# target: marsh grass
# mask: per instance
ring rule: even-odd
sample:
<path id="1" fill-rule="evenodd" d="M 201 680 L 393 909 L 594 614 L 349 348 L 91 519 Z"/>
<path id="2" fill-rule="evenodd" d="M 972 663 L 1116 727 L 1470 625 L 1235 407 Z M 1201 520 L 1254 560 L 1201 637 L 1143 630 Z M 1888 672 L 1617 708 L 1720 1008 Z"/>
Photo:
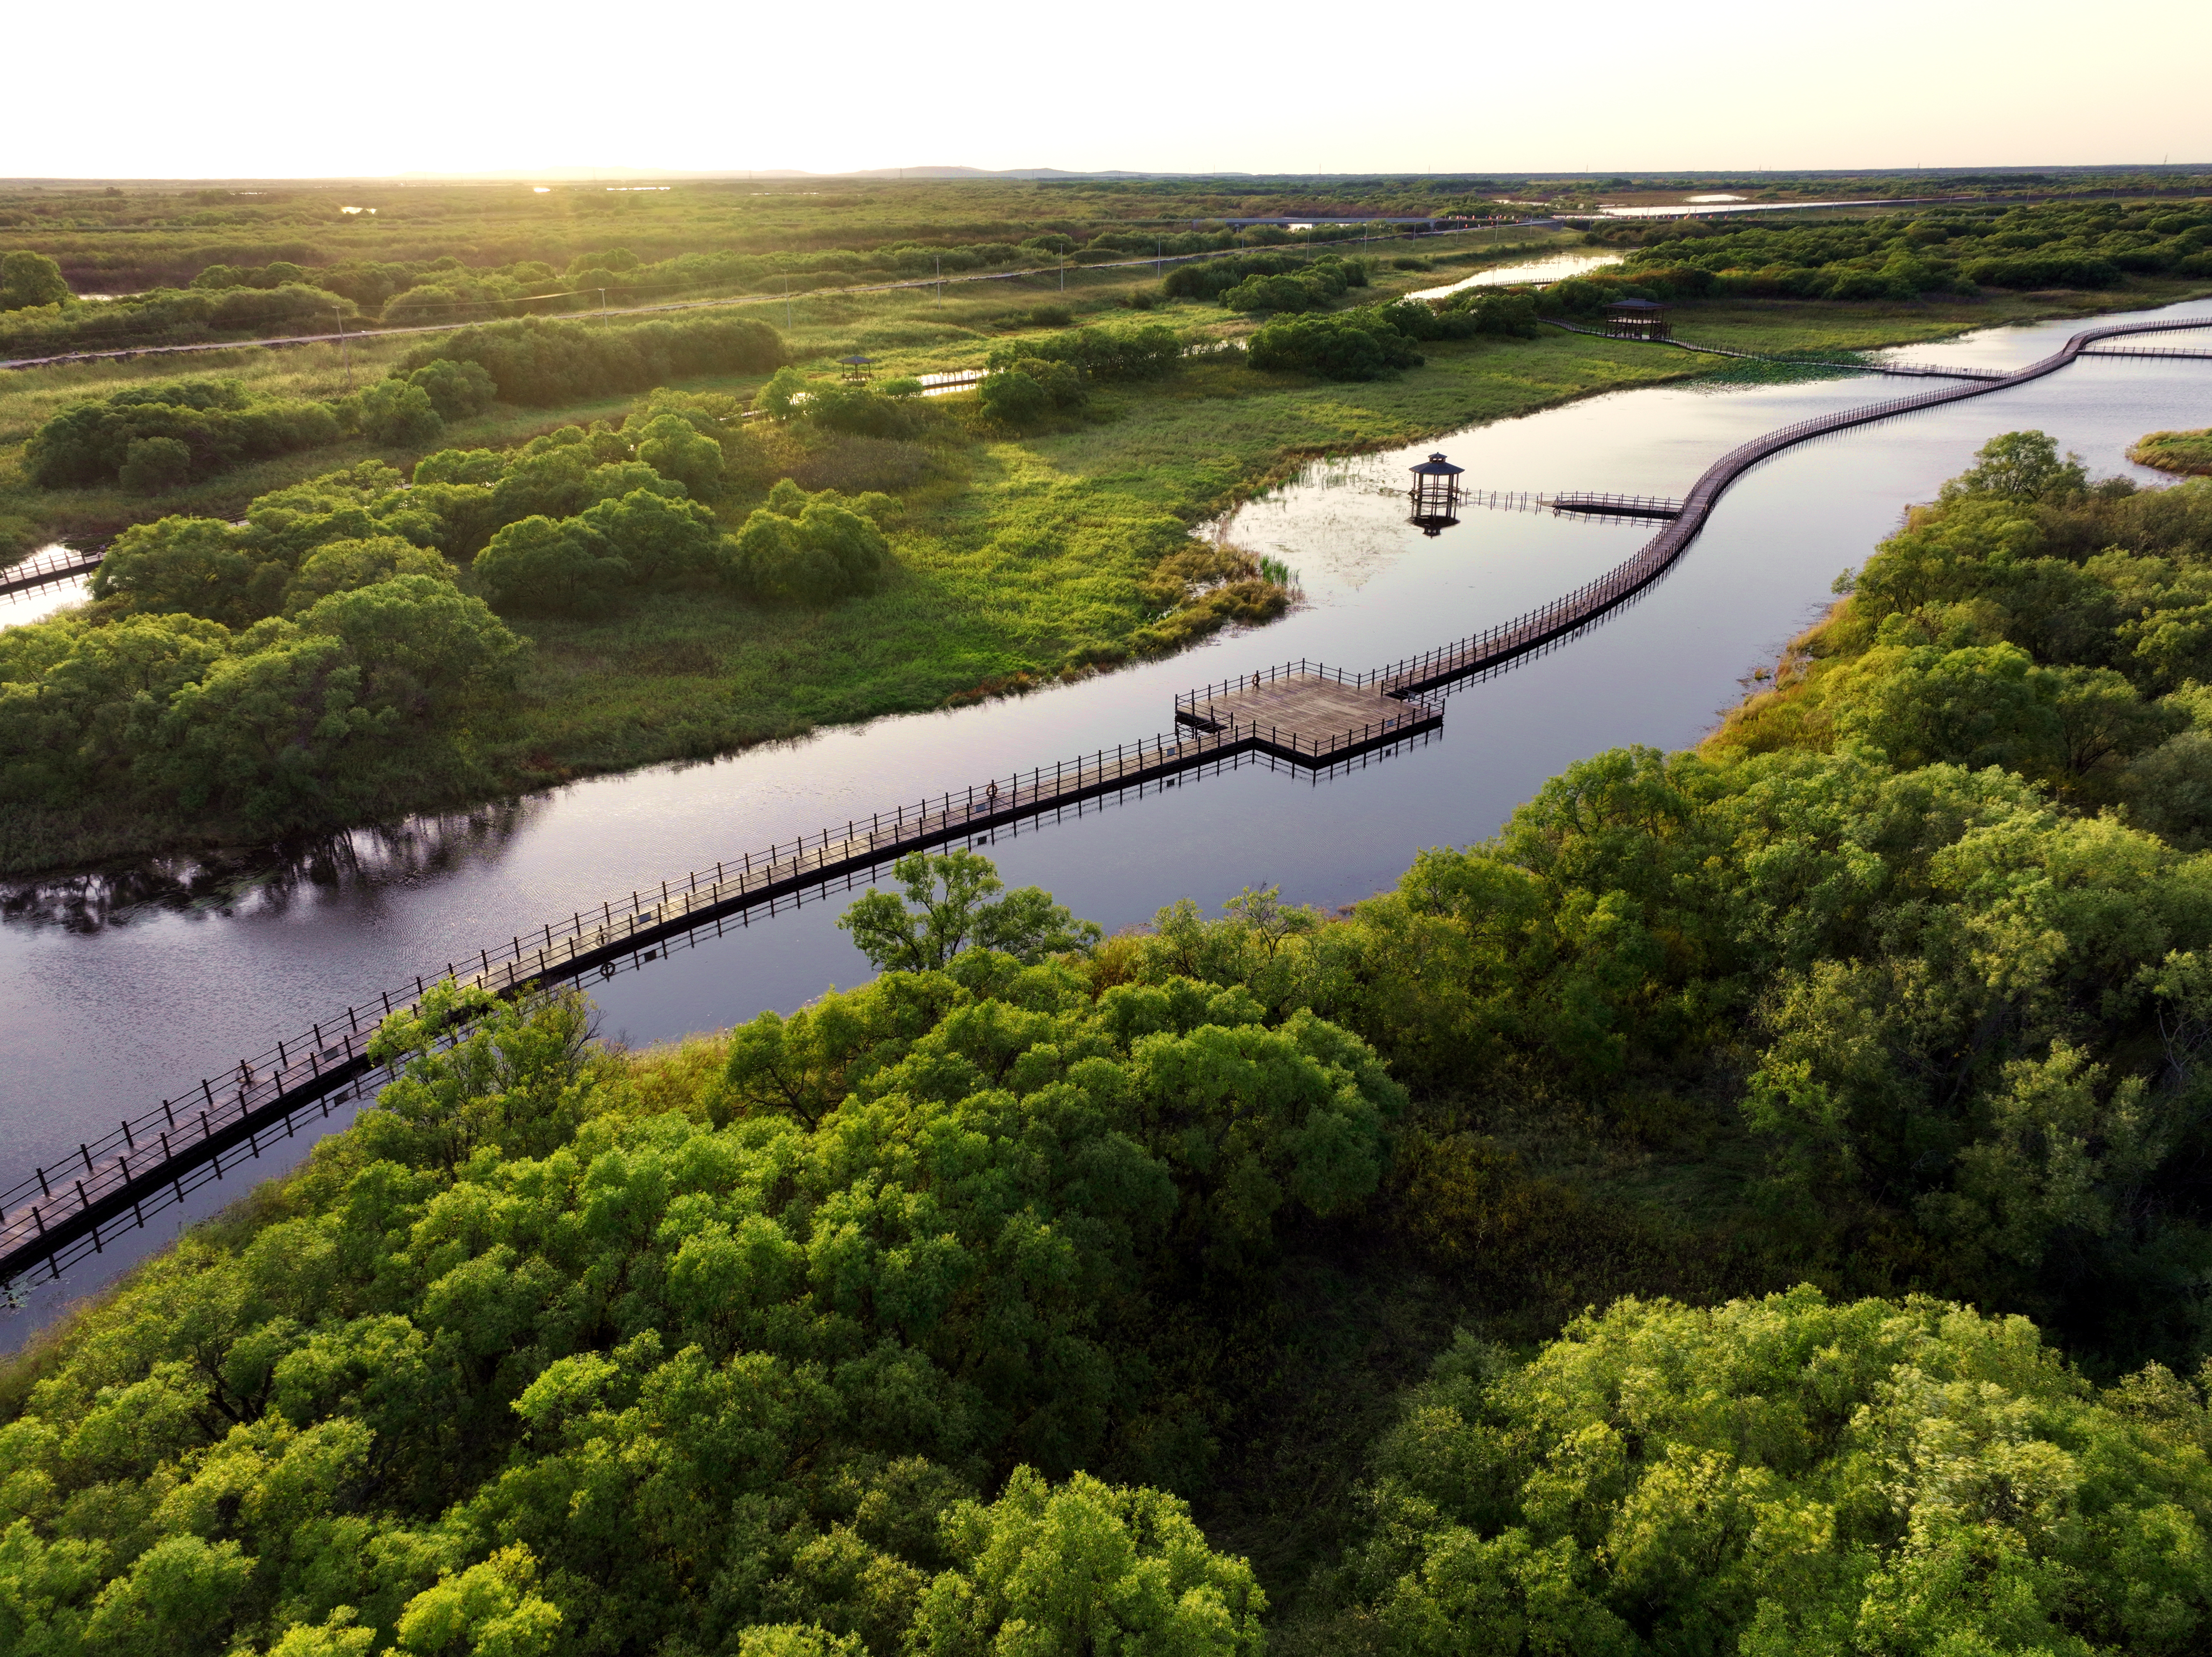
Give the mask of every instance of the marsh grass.
<path id="1" fill-rule="evenodd" d="M 1394 379 L 1344 385 L 1252 371 L 1237 355 L 1195 361 L 1164 381 L 1097 389 L 1086 421 L 1028 437 L 972 430 L 878 453 L 850 440 L 808 449 L 802 464 L 814 486 L 851 487 L 896 461 L 906 510 L 891 534 L 900 574 L 882 592 L 820 610 L 761 606 L 714 590 L 641 594 L 593 621 L 522 620 L 536 644 L 515 705 L 468 732 L 465 764 L 396 776 L 375 803 L 377 816 L 455 807 L 586 774 L 710 756 L 830 724 L 966 702 L 1178 648 L 1223 626 L 1264 622 L 1288 601 L 1281 575 L 1187 584 L 1182 602 L 1165 604 L 1157 579 L 1199 525 L 1321 456 L 1389 447 L 1609 391 L 1703 376 L 1711 368 L 1690 354 L 1550 331 L 1537 341 L 1434 343 L 1425 367 Z M 951 296 L 842 294 L 795 307 L 791 347 L 813 373 L 855 349 L 877 358 L 879 376 L 975 363 L 1013 321 L 1026 325 L 1041 291 Z M 379 452 L 359 444 L 262 463 L 150 501 L 110 490 L 30 490 L 12 453 L 0 462 L 0 510 L 36 540 L 110 533 L 122 524 L 180 511 L 235 518 L 253 495 Z M 1697 308 L 1698 337 L 1747 349 L 1822 353 L 1924 338 L 2005 319 L 2007 307 L 1906 307 L 1750 303 Z M 94 805 L 76 813 L 11 813 L 0 842 L 0 871 L 16 872 L 251 838 L 250 824 L 172 821 Z M 141 364 L 46 370 L 0 379 L 0 434 L 24 432 L 68 399 L 153 375 Z M 194 368 L 237 373 L 258 389 L 299 396 L 343 383 L 335 347 L 214 354 Z M 508 444 L 556 425 L 623 413 L 620 398 L 550 410 L 498 410 L 452 428 L 440 446 Z M 1212 307 L 1174 304 L 1148 316 L 1203 333 L 1231 334 L 1248 326 Z M 1071 282 L 1068 305 L 1078 323 L 1115 310 L 1116 287 Z M 973 422 L 973 395 L 931 400 L 942 422 Z M 688 387 L 750 396 L 758 376 L 690 380 Z M 360 379 L 396 346 L 355 347 Z M 739 522 L 757 495 L 738 495 L 720 505 L 725 521 Z"/>

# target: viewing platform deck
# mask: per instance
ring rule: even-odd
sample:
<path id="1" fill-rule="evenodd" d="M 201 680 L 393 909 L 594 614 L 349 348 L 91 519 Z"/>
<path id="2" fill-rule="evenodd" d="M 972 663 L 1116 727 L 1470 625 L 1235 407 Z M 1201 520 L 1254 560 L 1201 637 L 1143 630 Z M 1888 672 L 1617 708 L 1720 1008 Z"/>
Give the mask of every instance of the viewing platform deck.
<path id="1" fill-rule="evenodd" d="M 1442 724 L 1442 708 L 1386 695 L 1366 676 L 1352 676 L 1302 661 L 1212 685 L 1177 698 L 1175 719 L 1180 725 L 1241 738 L 1281 756 L 1308 762 L 1321 758 L 1333 759 L 1377 742 L 1388 741 Z"/>

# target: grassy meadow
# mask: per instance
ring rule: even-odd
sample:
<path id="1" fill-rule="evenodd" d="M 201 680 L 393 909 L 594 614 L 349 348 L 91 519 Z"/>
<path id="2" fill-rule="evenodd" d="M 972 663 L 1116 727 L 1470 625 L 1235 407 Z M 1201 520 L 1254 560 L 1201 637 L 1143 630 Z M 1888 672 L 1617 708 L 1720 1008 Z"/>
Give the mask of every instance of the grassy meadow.
<path id="1" fill-rule="evenodd" d="M 1389 446 L 1614 390 L 1712 373 L 1717 365 L 1683 353 L 1546 330 L 1540 338 L 1429 343 L 1426 367 L 1371 382 L 1335 383 L 1254 371 L 1237 355 L 1194 361 L 1164 380 L 1096 387 L 1085 414 L 1018 437 L 981 420 L 973 393 L 932 400 L 936 435 L 923 446 L 850 440 L 797 461 L 806 488 L 890 489 L 903 505 L 890 531 L 898 572 L 884 590 L 818 610 L 758 604 L 719 590 L 636 592 L 589 619 L 527 616 L 514 623 L 532 641 L 516 697 L 471 724 L 472 774 L 416 777 L 378 798 L 380 813 L 445 808 L 588 774 L 713 755 L 826 725 L 949 705 L 1171 649 L 1249 613 L 1208 607 L 1206 571 L 1163 571 L 1195 527 L 1319 456 Z M 21 442 L 69 403 L 154 379 L 234 376 L 260 393 L 328 400 L 380 377 L 415 339 L 359 341 L 42 367 L 0 377 L 0 537 L 19 550 L 59 540 L 98 543 L 126 525 L 173 513 L 235 519 L 255 495 L 366 458 L 407 468 L 419 456 L 362 440 L 253 463 L 149 498 L 111 487 L 39 489 L 23 476 Z M 879 378 L 978 366 L 994 347 L 1094 322 L 1161 322 L 1199 338 L 1248 333 L 1254 321 L 1194 300 L 1129 308 L 1156 288 L 1152 271 L 1077 269 L 1056 275 L 874 293 L 817 293 L 750 311 L 777 326 L 804 372 L 824 379 L 852 352 L 873 357 Z M 1759 350 L 1830 351 L 1902 343 L 2070 307 L 2156 303 L 2188 285 L 2139 282 L 2122 294 L 1852 304 L 1739 300 L 1687 308 L 1681 331 L 1695 338 Z M 249 825 L 96 806 L 15 814 L 0 845 L 0 869 L 17 873 L 252 837 Z M 1517 231 L 1421 245 L 1421 258 L 1377 258 L 1371 301 L 1575 242 L 1573 234 Z M 507 406 L 453 422 L 432 447 L 502 447 L 562 425 L 621 418 L 632 399 L 614 396 L 548 410 Z M 684 380 L 682 389 L 751 398 L 762 375 Z M 740 525 L 760 495 L 739 489 L 717 506 L 727 527 Z"/>

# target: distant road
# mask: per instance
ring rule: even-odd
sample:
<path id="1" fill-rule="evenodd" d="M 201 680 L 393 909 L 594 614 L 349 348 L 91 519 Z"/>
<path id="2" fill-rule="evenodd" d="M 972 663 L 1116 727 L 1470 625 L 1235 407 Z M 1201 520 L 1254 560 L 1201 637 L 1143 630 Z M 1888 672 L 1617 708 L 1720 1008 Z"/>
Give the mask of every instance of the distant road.
<path id="1" fill-rule="evenodd" d="M 1072 266 L 1064 264 L 992 272 L 974 272 L 781 294 L 754 294 L 575 312 L 537 314 L 547 319 L 586 321 L 604 317 L 639 315 L 706 308 L 782 304 L 835 294 L 885 292 L 966 283 L 1003 281 L 1065 272 L 1154 267 L 1222 258 L 1259 250 L 1231 248 L 1186 255 L 1126 259 Z M 156 355 L 171 355 L 449 332 L 468 326 L 508 319 L 489 317 L 440 324 L 169 345 L 149 345 L 0 360 L 0 370 Z M 1401 236 L 1368 239 L 1385 241 L 1525 228 L 1515 224 L 1473 227 L 1460 230 L 1412 233 Z M 515 303 L 574 296 L 560 294 L 535 296 Z M 1330 241 L 1306 245 L 1323 248 L 1347 246 L 1349 242 Z"/>

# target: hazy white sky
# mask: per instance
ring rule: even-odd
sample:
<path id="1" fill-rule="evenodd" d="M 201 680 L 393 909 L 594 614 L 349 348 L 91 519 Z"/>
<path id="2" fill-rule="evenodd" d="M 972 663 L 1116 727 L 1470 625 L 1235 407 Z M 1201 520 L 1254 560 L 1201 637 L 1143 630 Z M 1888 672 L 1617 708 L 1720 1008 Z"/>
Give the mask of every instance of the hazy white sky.
<path id="1" fill-rule="evenodd" d="M 0 124 L 0 175 L 82 177 L 338 176 L 601 165 L 700 169 L 963 164 L 973 167 L 1353 172 L 1966 166 L 2212 161 L 2212 3 L 2142 0 L 2109 14 L 2050 1 L 1866 0 L 1864 3 L 1754 5 L 1725 0 L 1376 8 L 1297 0 L 1239 5 L 1128 0 L 1097 6 L 854 0 L 841 3 L 488 6 L 478 0 L 385 0 L 364 9 L 237 0 L 222 6 L 125 0 L 116 9 L 15 8 L 6 28 L 9 106 Z"/>

